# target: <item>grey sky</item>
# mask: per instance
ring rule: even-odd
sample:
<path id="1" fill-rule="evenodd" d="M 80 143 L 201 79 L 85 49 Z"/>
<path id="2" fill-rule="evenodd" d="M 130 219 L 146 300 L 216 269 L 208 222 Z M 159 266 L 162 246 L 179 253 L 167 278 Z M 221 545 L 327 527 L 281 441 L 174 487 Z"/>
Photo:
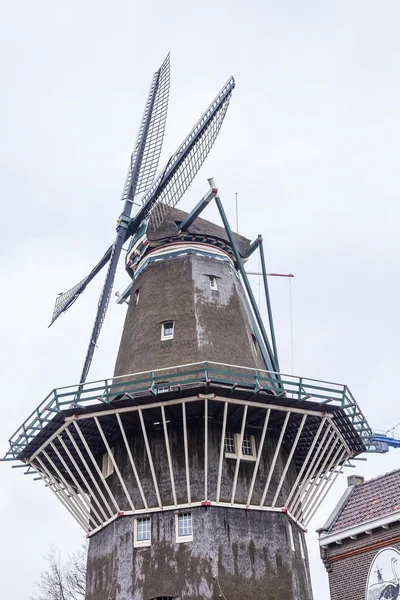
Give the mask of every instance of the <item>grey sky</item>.
<path id="1" fill-rule="evenodd" d="M 249 237 L 264 233 L 270 270 L 293 273 L 294 373 L 348 384 L 373 427 L 388 428 L 400 418 L 395 379 L 399 370 L 399 195 L 400 83 L 399 5 L 398 1 L 338 0 L 331 2 L 312 1 L 184 2 L 55 2 L 21 0 L 0 5 L 0 66 L 3 84 L 0 95 L 1 269 L 2 293 L 0 298 L 3 417 L 0 422 L 0 448 L 5 451 L 7 438 L 52 388 L 78 382 L 101 284 L 100 277 L 66 315 L 47 331 L 55 296 L 83 278 L 114 238 L 115 221 L 121 209 L 119 198 L 151 77 L 167 52 L 171 51 L 171 97 L 162 162 L 173 152 L 230 74 L 235 75 L 237 86 L 222 130 L 206 164 L 178 207 L 190 208 L 207 189 L 206 177 L 214 176 L 233 224 L 235 191 L 239 193 L 239 229 Z M 80 544 L 81 532 L 44 485 L 3 464 L 0 468 L 0 571 L 4 598 L 27 600 L 46 553 L 53 542 L 68 553 Z M 125 309 L 112 302 L 89 379 L 103 378 L 112 375 Z M 344 477 L 320 510 L 308 534 L 315 600 L 328 600 L 327 577 L 319 559 L 316 532 L 347 485 Z M 291 370 L 288 283 L 273 279 L 271 286 L 283 372 Z M 370 477 L 397 467 L 399 458 L 395 451 L 383 456 L 372 456 L 356 470 Z M 123 290 L 128 279 L 121 267 L 115 289 Z M 217 217 L 211 207 L 205 217 Z"/>

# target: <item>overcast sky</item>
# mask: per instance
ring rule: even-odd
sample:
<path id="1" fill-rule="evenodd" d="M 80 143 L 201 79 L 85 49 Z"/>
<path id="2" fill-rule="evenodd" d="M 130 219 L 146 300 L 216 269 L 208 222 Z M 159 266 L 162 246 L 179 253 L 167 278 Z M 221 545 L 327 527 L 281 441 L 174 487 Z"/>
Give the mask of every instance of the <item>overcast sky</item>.
<path id="1" fill-rule="evenodd" d="M 399 370 L 399 209 L 400 3 L 393 0 L 280 1 L 127 2 L 22 0 L 0 4 L 0 65 L 2 80 L 0 99 L 1 271 L 2 293 L 0 298 L 2 387 L 0 431 L 0 450 L 7 450 L 7 439 L 52 388 L 78 382 L 103 278 L 99 277 L 67 314 L 48 330 L 55 296 L 83 278 L 112 242 L 121 206 L 119 199 L 151 78 L 167 52 L 171 50 L 171 96 L 161 168 L 231 73 L 237 84 L 225 122 L 213 150 L 179 207 L 188 210 L 207 190 L 206 177 L 214 176 L 230 219 L 234 223 L 234 193 L 239 192 L 239 231 L 253 239 L 259 232 L 265 235 L 268 269 L 296 274 L 292 285 L 295 374 L 348 384 L 373 427 L 387 430 L 400 420 L 396 378 Z M 2 596 L 11 600 L 27 600 L 53 541 L 66 553 L 77 550 L 82 536 L 77 525 L 45 486 L 6 464 L 0 465 L 0 567 Z M 126 308 L 112 302 L 89 379 L 104 378 L 112 374 Z M 327 577 L 319 557 L 316 528 L 321 526 L 347 485 L 344 475 L 313 521 L 308 537 L 315 600 L 329 600 Z M 270 281 L 282 371 L 291 371 L 289 289 L 286 280 Z M 399 455 L 393 450 L 347 471 L 372 477 L 398 467 Z M 121 267 L 115 289 L 124 290 L 128 278 Z M 211 207 L 204 216 L 212 219 L 217 216 Z"/>

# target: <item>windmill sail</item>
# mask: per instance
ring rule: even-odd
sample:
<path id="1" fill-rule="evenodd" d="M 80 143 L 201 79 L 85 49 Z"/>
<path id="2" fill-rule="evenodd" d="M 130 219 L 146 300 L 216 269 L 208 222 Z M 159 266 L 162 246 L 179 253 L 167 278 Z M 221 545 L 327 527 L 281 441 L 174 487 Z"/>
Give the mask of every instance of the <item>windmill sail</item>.
<path id="1" fill-rule="evenodd" d="M 122 248 L 127 238 L 126 224 L 130 217 L 132 209 L 132 199 L 139 189 L 142 189 L 151 182 L 157 167 L 163 139 L 168 102 L 170 74 L 170 63 L 168 55 L 160 68 L 154 76 L 150 90 L 134 151 L 131 159 L 131 163 L 123 194 L 124 205 L 123 212 L 124 219 L 120 219 L 117 229 L 117 236 L 111 252 L 110 261 L 104 285 L 101 294 L 89 344 L 80 380 L 80 383 L 85 383 L 90 368 L 99 335 L 106 315 L 115 277 L 117 266 Z"/>
<path id="2" fill-rule="evenodd" d="M 80 381 L 82 385 L 86 380 L 110 299 L 119 257 L 124 243 L 137 230 L 144 218 L 150 217 L 151 228 L 157 229 L 170 211 L 179 201 L 193 180 L 208 154 L 218 134 L 225 116 L 235 84 L 233 77 L 230 78 L 176 151 L 143 197 L 142 204 L 134 216 L 130 219 L 134 195 L 143 191 L 151 184 L 159 160 L 164 132 L 169 90 L 169 54 L 154 77 L 132 158 L 122 197 L 124 202 L 123 217 L 117 229 L 117 236 L 115 242 L 107 252 L 107 259 L 102 266 L 109 260 L 109 266 L 99 301 L 98 308 Z M 52 321 L 71 305 L 93 277 L 99 271 L 95 268 L 86 279 L 66 293 L 65 303 L 61 300 L 56 304 L 57 312 Z"/>
<path id="3" fill-rule="evenodd" d="M 132 200 L 133 196 L 146 191 L 153 181 L 156 173 L 163 142 L 168 107 L 170 76 L 170 56 L 169 53 L 160 68 L 154 75 L 134 150 L 131 156 L 131 161 L 122 196 L 122 201 Z M 134 166 L 138 160 L 142 160 L 140 172 L 136 174 L 136 181 L 133 176 Z"/>
<path id="4" fill-rule="evenodd" d="M 146 190 L 153 180 L 157 169 L 163 141 L 168 107 L 170 72 L 170 55 L 168 54 L 158 71 L 154 74 L 134 150 L 131 156 L 131 160 L 122 196 L 124 203 L 124 214 L 129 217 L 131 210 L 133 196 Z M 68 291 L 59 295 L 56 299 L 50 326 L 54 323 L 54 321 L 74 303 L 90 282 L 108 262 L 116 245 L 113 244 L 98 263 L 86 277 Z"/>
<path id="5" fill-rule="evenodd" d="M 77 284 L 67 291 L 67 292 L 59 294 L 56 299 L 52 317 L 49 327 L 53 324 L 55 320 L 73 304 L 85 289 L 90 281 L 94 278 L 110 259 L 113 249 L 113 245 L 108 248 L 108 249 L 102 258 L 87 276 Z"/>
<path id="6" fill-rule="evenodd" d="M 150 219 L 150 224 L 153 230 L 157 229 L 171 210 L 178 202 L 186 191 L 193 180 L 208 154 L 218 134 L 228 108 L 232 92 L 235 86 L 234 78 L 232 76 L 227 82 L 183 142 L 169 160 L 166 166 L 144 198 L 143 203 L 149 207 Z"/>

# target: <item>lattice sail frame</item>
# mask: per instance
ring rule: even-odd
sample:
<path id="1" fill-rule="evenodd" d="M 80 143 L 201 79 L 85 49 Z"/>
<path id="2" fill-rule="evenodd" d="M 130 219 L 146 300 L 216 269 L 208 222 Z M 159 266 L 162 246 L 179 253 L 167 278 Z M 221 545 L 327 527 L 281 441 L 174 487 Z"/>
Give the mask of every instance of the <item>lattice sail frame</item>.
<path id="1" fill-rule="evenodd" d="M 88 284 L 99 272 L 107 263 L 110 259 L 114 248 L 114 243 L 108 249 L 102 258 L 87 276 L 66 292 L 60 294 L 56 299 L 52 317 L 49 327 L 53 324 L 56 319 L 72 305 L 79 296 L 86 288 Z"/>
<path id="2" fill-rule="evenodd" d="M 170 56 L 169 53 L 158 71 L 154 74 L 134 150 L 131 156 L 131 160 L 121 199 L 123 201 L 130 199 L 137 195 L 146 191 L 153 181 L 156 173 L 162 148 L 166 123 L 169 97 L 170 77 Z M 133 168 L 140 153 L 142 153 L 141 169 L 136 182 L 132 180 Z M 152 113 L 150 123 L 146 130 L 146 124 L 151 110 Z"/>
<path id="3" fill-rule="evenodd" d="M 159 176 L 143 200 L 144 205 L 148 196 L 156 194 L 150 210 L 150 226 L 154 231 L 158 228 L 170 211 L 174 208 L 186 191 L 204 162 L 218 135 L 226 114 L 235 84 L 234 78 L 232 76 L 227 82 L 181 145 L 168 162 L 164 170 Z"/>
<path id="4" fill-rule="evenodd" d="M 270 372 L 213 363 L 195 363 L 83 385 L 79 403 L 74 400 L 78 386 L 55 390 L 12 438 L 5 460 L 24 460 L 29 472 L 37 472 L 86 532 L 91 535 L 120 516 L 194 507 L 210 502 L 216 506 L 287 513 L 290 519 L 305 529 L 346 464 L 354 455 L 369 449 L 371 432 L 347 386 L 281 375 L 285 391 L 277 394 L 272 385 L 275 380 Z M 220 497 L 226 427 L 232 413 L 239 411 L 241 437 L 237 447 L 241 447 L 245 428 L 254 426 L 256 412 L 258 426 L 262 433 L 257 446 L 253 472 L 245 503 L 237 500 L 237 481 L 242 458 L 238 454 L 229 499 Z M 204 430 L 204 477 L 202 498 L 194 497 L 189 462 L 191 434 L 186 422 L 194 415 L 208 425 Z M 155 459 L 149 446 L 149 432 L 158 423 L 163 432 L 174 503 L 168 503 L 156 474 Z M 175 411 L 183 425 L 185 479 L 179 488 L 173 467 L 175 447 L 170 441 L 168 411 Z M 135 504 L 111 451 L 109 439 L 117 434 L 124 443 L 132 472 L 129 477 L 136 482 L 136 492 L 141 498 L 140 505 Z M 140 471 L 128 442 L 126 428 L 131 426 L 133 416 L 140 425 L 135 433 L 144 443 L 153 489 L 144 486 Z M 254 484 L 259 474 L 260 458 L 271 433 L 269 424 L 279 422 L 279 429 L 274 424 L 273 435 L 279 436 L 265 480 L 261 501 L 254 501 Z M 221 423 L 222 418 L 217 486 L 211 485 L 209 474 L 209 429 L 213 423 Z M 98 460 L 103 453 L 108 453 L 123 493 L 118 499 L 102 475 Z M 176 392 L 166 394 L 157 387 L 166 377 Z M 296 479 L 289 487 L 287 473 L 294 460 L 297 464 Z M 286 447 L 287 457 L 283 470 L 277 469 L 282 446 Z M 192 394 L 196 386 L 196 393 L 203 387 L 204 394 Z"/>

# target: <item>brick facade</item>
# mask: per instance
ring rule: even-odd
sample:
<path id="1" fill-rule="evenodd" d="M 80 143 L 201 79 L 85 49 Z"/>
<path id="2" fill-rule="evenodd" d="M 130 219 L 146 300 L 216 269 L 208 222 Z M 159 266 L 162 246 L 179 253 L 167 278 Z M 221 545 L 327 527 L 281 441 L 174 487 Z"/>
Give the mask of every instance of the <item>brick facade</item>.
<path id="1" fill-rule="evenodd" d="M 400 524 L 399 522 L 386 529 L 381 528 L 373 530 L 371 534 L 362 534 L 355 540 L 348 538 L 340 544 L 335 543 L 325 548 L 321 547 L 321 557 L 328 572 L 331 600 L 365 600 L 365 590 L 370 567 L 377 552 L 386 547 L 392 547 L 400 551 Z"/>
<path id="2" fill-rule="evenodd" d="M 349 478 L 349 486 L 324 527 L 319 530 L 320 553 L 329 577 L 331 600 L 377 600 L 381 599 L 400 600 L 400 470 L 396 470 L 366 482 L 361 478 Z M 381 552 L 387 549 L 395 551 Z M 379 552 L 383 553 L 375 560 Z"/>

